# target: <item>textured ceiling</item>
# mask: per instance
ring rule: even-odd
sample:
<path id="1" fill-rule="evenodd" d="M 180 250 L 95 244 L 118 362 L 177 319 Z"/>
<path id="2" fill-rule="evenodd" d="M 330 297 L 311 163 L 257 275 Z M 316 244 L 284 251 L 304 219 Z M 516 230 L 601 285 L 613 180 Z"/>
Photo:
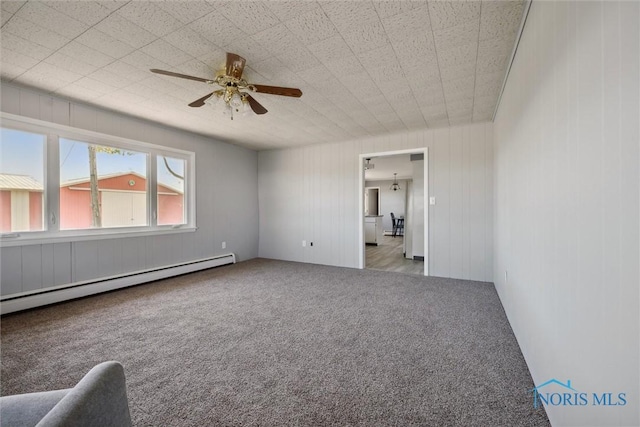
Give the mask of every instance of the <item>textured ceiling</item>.
<path id="1" fill-rule="evenodd" d="M 241 1 L 1 1 L 1 76 L 3 81 L 11 81 L 59 95 L 256 149 L 264 149 L 343 140 L 398 131 L 437 127 L 491 120 L 522 18 L 523 1 Z M 304 92 L 300 99 L 261 94 L 253 95 L 270 113 L 231 120 L 208 107 L 190 108 L 187 104 L 213 90 L 204 83 L 152 74 L 151 67 L 209 78 L 225 63 L 225 52 L 237 53 L 248 60 L 244 76 L 250 83 L 297 87 Z"/>

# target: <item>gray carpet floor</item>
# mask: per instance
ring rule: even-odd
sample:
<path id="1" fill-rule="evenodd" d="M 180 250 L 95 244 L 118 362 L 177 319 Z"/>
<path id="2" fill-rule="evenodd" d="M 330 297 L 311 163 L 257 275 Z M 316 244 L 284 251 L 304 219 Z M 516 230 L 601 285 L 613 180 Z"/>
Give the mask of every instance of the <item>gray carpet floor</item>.
<path id="1" fill-rule="evenodd" d="M 257 259 L 3 317 L 1 324 L 1 395 L 71 387 L 94 365 L 104 360 L 117 360 L 124 364 L 132 419 L 137 426 L 292 425 L 346 425 L 507 426 L 549 426 L 544 409 L 534 410 L 529 391 L 534 384 L 492 284 Z"/>

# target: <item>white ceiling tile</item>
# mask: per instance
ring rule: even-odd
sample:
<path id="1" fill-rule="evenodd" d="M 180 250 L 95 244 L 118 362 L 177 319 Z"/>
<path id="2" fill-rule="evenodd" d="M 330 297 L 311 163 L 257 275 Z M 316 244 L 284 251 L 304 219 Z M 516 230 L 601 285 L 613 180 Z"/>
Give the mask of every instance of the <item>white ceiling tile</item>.
<path id="1" fill-rule="evenodd" d="M 435 104 L 423 107 L 421 107 L 421 111 L 423 115 L 427 121 L 432 120 L 437 120 L 447 118 L 447 105 L 443 102 L 441 103 Z"/>
<path id="2" fill-rule="evenodd" d="M 88 89 L 102 94 L 106 94 L 115 91 L 116 89 L 115 87 L 89 77 L 84 77 L 77 81 L 72 84 L 79 87 L 83 87 Z"/>
<path id="3" fill-rule="evenodd" d="M 389 36 L 390 40 L 395 43 L 402 43 L 405 39 L 420 36 L 430 35 L 432 31 L 430 27 L 429 12 L 428 6 L 426 4 L 418 8 L 412 9 L 402 14 L 388 17 L 381 19 L 382 23 Z"/>
<path id="4" fill-rule="evenodd" d="M 480 40 L 484 40 L 492 38 L 513 38 L 519 27 L 524 10 L 524 1 L 520 0 L 514 1 L 502 0 L 504 1 L 483 1 L 481 11 L 480 34 Z"/>
<path id="5" fill-rule="evenodd" d="M 83 45 L 96 51 L 117 59 L 125 56 L 135 50 L 135 48 L 114 38 L 110 35 L 104 33 L 94 28 L 92 28 L 74 40 L 74 41 Z"/>
<path id="6" fill-rule="evenodd" d="M 429 2 L 429 9 L 431 21 L 431 26 L 434 31 L 453 26 L 459 25 L 467 21 L 477 21 L 480 15 L 481 3 L 480 1 L 469 0 L 471 1 L 435 1 Z"/>
<path id="7" fill-rule="evenodd" d="M 158 39 L 140 49 L 144 53 L 165 63 L 174 66 L 185 62 L 193 58 L 190 55 L 168 43 L 162 39 Z"/>
<path id="8" fill-rule="evenodd" d="M 473 105 L 473 98 L 468 98 L 466 99 L 461 99 L 449 102 L 447 100 L 447 111 L 450 119 L 453 116 L 458 116 L 472 113 Z"/>
<path id="9" fill-rule="evenodd" d="M 117 60 L 102 68 L 105 70 L 117 76 L 121 77 L 126 78 L 130 81 L 134 82 L 146 79 L 149 75 L 148 70 L 141 70 L 131 65 L 124 62 Z"/>
<path id="10" fill-rule="evenodd" d="M 95 2 L 97 2 L 97 3 L 113 12 L 126 5 L 131 0 L 100 0 Z"/>
<path id="11" fill-rule="evenodd" d="M 353 53 L 342 37 L 338 34 L 325 40 L 306 46 L 309 50 L 317 59 L 323 63 L 338 61 L 344 58 L 353 58 Z"/>
<path id="12" fill-rule="evenodd" d="M 310 51 L 305 46 L 297 49 L 291 49 L 284 51 L 277 56 L 287 68 L 295 72 L 297 72 L 314 67 L 320 64 L 320 63 Z"/>
<path id="13" fill-rule="evenodd" d="M 375 82 L 371 78 L 371 77 L 367 71 L 362 71 L 362 72 L 351 74 L 345 74 L 340 78 L 340 82 L 347 87 L 354 96 L 359 97 L 370 97 L 376 95 L 380 95 L 380 91 Z"/>
<path id="14" fill-rule="evenodd" d="M 247 35 L 228 19 L 220 13 L 213 12 L 189 24 L 188 27 L 212 43 L 217 46 L 222 47 L 230 43 L 239 38 L 243 38 Z"/>
<path id="15" fill-rule="evenodd" d="M 350 55 L 337 60 L 324 62 L 324 64 L 331 73 L 338 78 L 342 78 L 342 76 L 356 74 L 360 73 L 365 71 L 364 67 L 361 65 L 359 60 L 353 55 Z"/>
<path id="16" fill-rule="evenodd" d="M 434 40 L 438 51 L 447 50 L 460 46 L 478 43 L 479 26 L 477 21 L 469 21 L 458 25 L 434 31 Z"/>
<path id="17" fill-rule="evenodd" d="M 50 31 L 22 18 L 16 14 L 12 18 L 9 22 L 2 27 L 2 34 L 9 33 L 50 49 L 56 50 L 60 48 L 71 40 L 51 31 Z"/>
<path id="18" fill-rule="evenodd" d="M 502 80 L 495 80 L 497 81 L 480 84 L 476 81 L 474 96 L 477 99 L 484 96 L 496 96 L 500 91 L 502 84 Z"/>
<path id="19" fill-rule="evenodd" d="M 264 46 L 267 50 L 273 54 L 278 54 L 283 51 L 291 49 L 298 49 L 304 46 L 284 24 L 279 24 L 252 35 L 252 39 Z"/>
<path id="20" fill-rule="evenodd" d="M 443 82 L 443 88 L 446 99 L 447 97 L 447 102 L 452 96 L 463 94 L 464 96 L 471 97 L 473 96 L 475 85 L 475 76 L 469 76 L 471 77 L 447 81 Z"/>
<path id="21" fill-rule="evenodd" d="M 376 49 L 361 53 L 356 55 L 362 66 L 368 70 L 386 66 L 387 64 L 396 62 L 396 56 L 391 44 L 385 44 Z"/>
<path id="22" fill-rule="evenodd" d="M 420 65 L 409 68 L 407 67 L 403 67 L 402 71 L 410 86 L 425 84 L 428 82 L 437 82 L 439 85 L 441 81 L 440 71 L 436 58 L 435 60 L 426 62 L 424 65 Z"/>
<path id="23" fill-rule="evenodd" d="M 32 58 L 39 60 L 44 59 L 53 53 L 54 50 L 43 46 L 10 33 L 4 33 L 3 31 L 0 41 L 3 50 L 11 50 Z"/>
<path id="24" fill-rule="evenodd" d="M 273 1 L 265 2 L 267 7 L 283 22 L 287 21 L 308 12 L 320 7 L 320 5 L 314 1 L 309 1 L 291 0 L 289 1 L 283 0 Z"/>
<path id="25" fill-rule="evenodd" d="M 23 85 L 35 87 L 47 93 L 52 92 L 68 84 L 68 83 L 61 79 L 56 78 L 56 77 L 41 71 L 35 72 L 31 69 L 17 76 L 13 81 Z"/>
<path id="26" fill-rule="evenodd" d="M 379 18 L 375 8 L 371 2 L 367 1 L 358 2 L 348 1 L 324 1 L 320 3 L 325 13 L 340 33 L 349 32 L 359 26 L 365 26 L 379 22 Z"/>
<path id="27" fill-rule="evenodd" d="M 511 53 L 510 46 L 502 40 L 489 39 L 480 42 L 478 50 L 477 73 L 486 73 L 497 72 L 506 69 Z"/>
<path id="28" fill-rule="evenodd" d="M 78 21 L 87 25 L 93 25 L 97 23 L 108 16 L 113 11 L 108 8 L 96 2 L 90 1 L 47 1 L 42 3 Z"/>
<path id="29" fill-rule="evenodd" d="M 321 8 L 317 8 L 297 16 L 285 22 L 286 27 L 294 34 L 294 36 L 304 44 L 312 44 L 330 37 L 334 35 L 336 30 L 334 26 L 327 16 Z"/>
<path id="30" fill-rule="evenodd" d="M 0 26 L 4 26 L 11 18 L 14 15 L 5 12 L 1 12 L 3 13 L 0 13 Z"/>
<path id="31" fill-rule="evenodd" d="M 232 1 L 227 3 L 215 13 L 221 13 L 226 17 L 245 33 L 251 35 L 257 33 L 280 23 L 278 19 L 264 3 L 258 2 L 242 2 Z"/>
<path id="32" fill-rule="evenodd" d="M 9 64 L 22 70 L 23 72 L 33 67 L 41 61 L 12 50 L 6 49 L 3 47 L 1 52 L 2 60 L 0 63 L 0 65 L 9 65 Z"/>
<path id="33" fill-rule="evenodd" d="M 476 86 L 480 86 L 488 84 L 497 84 L 501 85 L 503 81 L 505 74 L 505 70 L 501 70 L 497 72 L 487 73 L 476 73 Z"/>
<path id="34" fill-rule="evenodd" d="M 380 87 L 390 87 L 395 91 L 404 86 L 408 90 L 407 82 L 400 66 L 397 64 L 390 63 L 389 65 L 369 70 L 369 74 L 374 82 Z"/>
<path id="35" fill-rule="evenodd" d="M 441 85 L 435 85 L 431 86 L 426 86 L 418 90 L 411 88 L 415 98 L 419 104 L 421 108 L 445 103 L 444 93 Z"/>
<path id="36" fill-rule="evenodd" d="M 137 68 L 144 71 L 155 68 L 167 70 L 171 68 L 169 65 L 157 59 L 152 57 L 145 53 L 139 50 L 137 50 L 122 58 L 121 57 L 121 61 Z"/>
<path id="37" fill-rule="evenodd" d="M 135 48 L 139 48 L 148 44 L 155 40 L 156 36 L 118 14 L 116 13 L 106 18 L 92 28 L 94 28 L 118 40 Z"/>
<path id="38" fill-rule="evenodd" d="M 126 87 L 133 83 L 133 81 L 123 76 L 114 73 L 105 69 L 100 69 L 87 76 L 93 79 L 107 84 L 113 87 L 118 89 Z"/>
<path id="39" fill-rule="evenodd" d="M 58 11 L 47 6 L 45 2 L 33 1 L 28 1 L 17 13 L 18 16 L 52 32 L 59 34 L 65 38 L 72 39 L 88 29 L 88 25 L 82 23 Z"/>
<path id="40" fill-rule="evenodd" d="M 438 59 L 433 41 L 425 36 L 418 37 L 413 37 L 405 40 L 405 43 L 392 45 L 399 63 L 403 69 L 408 69 L 430 67 L 438 68 Z"/>
<path id="41" fill-rule="evenodd" d="M 478 43 L 469 43 L 471 44 L 457 46 L 444 50 L 438 50 L 438 60 L 441 70 L 458 67 L 464 64 L 475 64 L 478 50 Z"/>
<path id="42" fill-rule="evenodd" d="M 54 65 L 62 69 L 80 74 L 83 76 L 85 76 L 95 71 L 98 67 L 81 60 L 67 56 L 59 51 L 46 58 L 43 62 Z"/>
<path id="43" fill-rule="evenodd" d="M 373 23 L 354 27 L 349 31 L 341 33 L 347 44 L 355 54 L 359 54 L 368 51 L 374 50 L 382 46 L 389 45 L 390 43 L 383 26 L 380 22 L 375 22 Z"/>
<path id="44" fill-rule="evenodd" d="M 66 45 L 57 52 L 61 53 L 75 60 L 83 62 L 96 67 L 102 67 L 114 61 L 114 58 L 84 45 L 76 41 L 72 41 Z"/>
<path id="45" fill-rule="evenodd" d="M 39 79 L 45 79 L 49 77 L 56 80 L 55 85 L 56 87 L 60 83 L 59 87 L 72 83 L 82 78 L 81 75 L 61 68 L 51 64 L 41 62 L 23 74 L 21 77 Z"/>
<path id="46" fill-rule="evenodd" d="M 284 66 L 281 60 L 275 57 L 271 57 L 262 61 L 252 62 L 244 68 L 252 70 L 256 74 L 258 78 L 263 78 L 267 80 L 273 80 L 281 75 Z M 262 83 L 260 82 L 254 82 L 257 83 Z"/>
<path id="47" fill-rule="evenodd" d="M 215 10 L 215 5 L 204 1 L 190 0 L 187 8 L 183 1 L 167 0 L 155 2 L 156 6 L 169 13 L 175 18 L 184 24 L 187 24 L 200 18 Z"/>
<path id="48" fill-rule="evenodd" d="M 117 14 L 123 17 L 154 35 L 161 37 L 180 28 L 184 25 L 169 13 L 157 6 L 156 2 L 148 1 L 133 1 L 118 10 Z"/>
<path id="49" fill-rule="evenodd" d="M 12 14 L 16 13 L 26 2 L 27 1 L 4 1 L 0 2 L 0 9 L 4 15 L 4 13 Z"/>
<path id="50" fill-rule="evenodd" d="M 167 42 L 179 49 L 187 53 L 193 57 L 205 60 L 210 60 L 212 56 L 219 57 L 224 57 L 225 52 L 220 48 L 198 34 L 190 28 L 185 27 L 163 37 Z"/>
<path id="51" fill-rule="evenodd" d="M 388 17 L 404 13 L 416 8 L 424 6 L 426 2 L 413 1 L 395 0 L 384 0 L 382 1 L 373 1 L 373 4 L 380 18 Z"/>

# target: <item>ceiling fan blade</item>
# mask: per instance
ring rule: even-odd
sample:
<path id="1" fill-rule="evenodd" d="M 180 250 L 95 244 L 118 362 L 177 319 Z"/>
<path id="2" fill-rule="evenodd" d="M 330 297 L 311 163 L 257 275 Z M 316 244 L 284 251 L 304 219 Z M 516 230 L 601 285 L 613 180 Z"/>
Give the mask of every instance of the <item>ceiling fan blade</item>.
<path id="1" fill-rule="evenodd" d="M 201 82 L 210 83 L 214 83 L 214 81 L 212 80 L 198 77 L 181 74 L 163 70 L 155 69 L 150 69 L 150 71 L 154 73 L 159 74 L 175 77 L 192 80 Z"/>
<path id="2" fill-rule="evenodd" d="M 252 84 L 251 86 L 256 89 L 254 90 L 259 93 L 264 93 L 284 96 L 295 97 L 302 97 L 302 90 L 295 88 L 291 88 L 271 86 L 264 85 Z"/>
<path id="3" fill-rule="evenodd" d="M 200 107 L 204 105 L 206 100 L 216 93 L 215 91 L 211 93 L 204 96 L 203 97 L 196 100 L 189 104 L 187 105 L 190 107 Z"/>
<path id="4" fill-rule="evenodd" d="M 255 113 L 260 115 L 269 112 L 263 106 L 250 95 L 246 93 L 246 97 L 248 101 L 251 108 L 254 112 Z"/>
<path id="5" fill-rule="evenodd" d="M 226 75 L 230 76 L 237 79 L 240 79 L 242 75 L 245 66 L 246 60 L 240 56 L 236 54 L 232 53 L 227 53 L 226 70 Z"/>

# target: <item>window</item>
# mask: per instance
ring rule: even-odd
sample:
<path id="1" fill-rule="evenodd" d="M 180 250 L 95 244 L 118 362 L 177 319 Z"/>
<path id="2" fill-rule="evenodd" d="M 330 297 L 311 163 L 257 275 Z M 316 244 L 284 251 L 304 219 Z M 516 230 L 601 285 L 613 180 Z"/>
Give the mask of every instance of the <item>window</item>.
<path id="1" fill-rule="evenodd" d="M 195 182 L 194 153 L 57 125 L 0 113 L 2 120 L 0 147 L 0 243 L 4 246 L 21 241 L 53 238 L 74 240 L 135 233 L 161 233 L 195 229 Z"/>
<path id="2" fill-rule="evenodd" d="M 46 135 L 6 128 L 2 128 L 0 138 L 0 233 L 24 232 L 29 231 L 42 231 L 44 227 L 43 218 L 44 196 L 44 158 Z"/>
<path id="3" fill-rule="evenodd" d="M 148 225 L 147 202 L 147 167 L 148 155 L 127 149 L 92 144 L 60 137 L 59 143 L 60 159 L 60 229 L 77 229 L 142 226 Z"/>

